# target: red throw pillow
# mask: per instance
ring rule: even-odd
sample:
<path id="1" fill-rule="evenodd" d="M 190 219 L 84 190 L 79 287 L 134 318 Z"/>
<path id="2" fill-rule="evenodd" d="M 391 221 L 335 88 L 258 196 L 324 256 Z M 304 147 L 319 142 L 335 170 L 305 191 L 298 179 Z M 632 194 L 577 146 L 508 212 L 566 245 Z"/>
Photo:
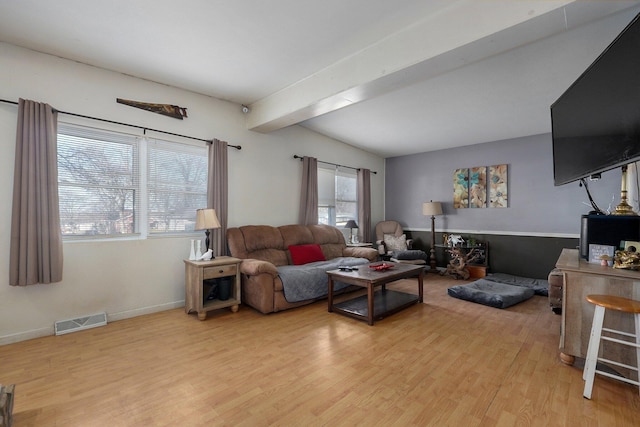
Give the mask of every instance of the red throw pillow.
<path id="1" fill-rule="evenodd" d="M 319 244 L 309 244 L 305 245 L 291 245 L 288 247 L 291 257 L 292 263 L 295 265 L 300 265 L 313 262 L 326 260 L 322 252 L 321 248 Z"/>

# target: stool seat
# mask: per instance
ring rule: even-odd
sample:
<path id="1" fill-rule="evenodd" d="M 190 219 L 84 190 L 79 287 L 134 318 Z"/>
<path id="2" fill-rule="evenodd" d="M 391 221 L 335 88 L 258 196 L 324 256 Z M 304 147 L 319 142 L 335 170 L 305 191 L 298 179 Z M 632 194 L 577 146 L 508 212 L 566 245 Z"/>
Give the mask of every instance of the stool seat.
<path id="1" fill-rule="evenodd" d="M 640 301 L 612 295 L 587 295 L 586 300 L 595 305 L 595 309 L 582 379 L 586 381 L 583 393 L 584 398 L 590 399 L 596 373 L 635 385 L 640 387 L 640 382 L 620 375 L 597 369 L 597 362 L 600 361 L 640 373 Z M 631 366 L 599 356 L 600 344 L 602 340 L 626 346 L 635 347 L 636 351 L 636 366 Z M 606 309 L 632 314 L 634 316 L 635 334 L 627 332 L 603 327 Z M 627 337 L 627 339 L 622 339 L 611 336 L 611 334 L 622 337 Z M 608 335 L 603 335 L 605 331 Z"/>
<path id="2" fill-rule="evenodd" d="M 605 307 L 607 309 L 615 310 L 630 313 L 640 313 L 640 301 L 638 301 L 622 297 L 610 295 L 587 295 L 586 300 L 593 304 Z"/>

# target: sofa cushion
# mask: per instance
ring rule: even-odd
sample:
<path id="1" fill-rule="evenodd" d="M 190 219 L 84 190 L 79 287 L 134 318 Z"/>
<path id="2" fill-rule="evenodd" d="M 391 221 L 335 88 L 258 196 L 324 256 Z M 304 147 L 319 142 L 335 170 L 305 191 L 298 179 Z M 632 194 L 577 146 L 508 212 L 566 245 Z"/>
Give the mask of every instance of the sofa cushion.
<path id="1" fill-rule="evenodd" d="M 288 247 L 293 265 L 300 265 L 307 264 L 313 262 L 326 260 L 319 244 L 307 244 L 305 245 L 292 245 Z"/>
<path id="2" fill-rule="evenodd" d="M 260 226 L 249 225 L 237 228 L 231 228 L 227 230 L 227 238 L 230 252 L 235 257 L 243 259 L 252 258 L 270 262 L 276 266 L 285 265 L 290 264 L 287 255 L 287 248 L 284 244 L 283 238 L 278 228 L 269 226 L 258 225 Z"/>
<path id="3" fill-rule="evenodd" d="M 326 259 L 331 259 L 343 256 L 346 245 L 345 237 L 341 231 L 336 227 L 319 224 L 315 225 L 309 225 L 308 228 L 311 232 L 314 238 L 313 243 L 320 244 L 321 247 Z"/>
<path id="4" fill-rule="evenodd" d="M 300 245 L 320 243 L 315 240 L 313 235 L 308 226 L 296 224 L 286 225 L 278 227 L 279 232 L 280 232 L 283 239 L 284 247 L 286 248 L 293 245 Z"/>
<path id="5" fill-rule="evenodd" d="M 385 234 L 383 240 L 386 247 L 387 251 L 406 251 L 407 249 L 406 234 L 401 234 L 403 235 L 397 237 L 389 234 Z"/>

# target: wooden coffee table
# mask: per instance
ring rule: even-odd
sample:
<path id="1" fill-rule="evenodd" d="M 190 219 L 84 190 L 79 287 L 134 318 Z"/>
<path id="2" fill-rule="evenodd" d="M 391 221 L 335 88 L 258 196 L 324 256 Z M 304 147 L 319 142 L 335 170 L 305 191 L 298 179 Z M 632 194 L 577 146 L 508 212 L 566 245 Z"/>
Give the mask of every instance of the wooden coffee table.
<path id="1" fill-rule="evenodd" d="M 339 313 L 362 320 L 366 319 L 369 325 L 373 325 L 374 321 L 395 313 L 411 305 L 423 302 L 423 280 L 425 266 L 384 262 L 394 266 L 387 270 L 377 271 L 368 266 L 380 264 L 380 263 L 361 265 L 352 271 L 331 270 L 327 272 L 328 278 L 328 311 Z M 334 304 L 333 299 L 334 285 L 335 281 L 362 287 L 367 289 L 367 294 L 349 300 Z M 386 289 L 386 284 L 397 280 L 418 276 L 418 296 L 406 293 Z M 375 287 L 381 287 L 380 292 L 375 292 Z"/>

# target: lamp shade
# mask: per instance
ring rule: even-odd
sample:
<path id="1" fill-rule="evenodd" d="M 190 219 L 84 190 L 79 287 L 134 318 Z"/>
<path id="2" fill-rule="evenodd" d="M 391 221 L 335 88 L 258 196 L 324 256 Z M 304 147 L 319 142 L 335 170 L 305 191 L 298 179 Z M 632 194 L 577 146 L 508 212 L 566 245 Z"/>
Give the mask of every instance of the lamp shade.
<path id="1" fill-rule="evenodd" d="M 196 219 L 195 230 L 204 230 L 220 228 L 221 226 L 216 213 L 214 209 L 198 209 L 196 213 Z"/>
<path id="2" fill-rule="evenodd" d="M 355 228 L 355 229 L 359 228 L 355 221 L 353 220 L 348 220 L 344 227 L 345 228 L 351 229 Z"/>
<path id="3" fill-rule="evenodd" d="M 422 207 L 422 211 L 423 215 L 428 216 L 433 216 L 442 215 L 443 213 L 441 202 L 435 202 L 431 201 L 429 202 L 424 202 Z"/>

